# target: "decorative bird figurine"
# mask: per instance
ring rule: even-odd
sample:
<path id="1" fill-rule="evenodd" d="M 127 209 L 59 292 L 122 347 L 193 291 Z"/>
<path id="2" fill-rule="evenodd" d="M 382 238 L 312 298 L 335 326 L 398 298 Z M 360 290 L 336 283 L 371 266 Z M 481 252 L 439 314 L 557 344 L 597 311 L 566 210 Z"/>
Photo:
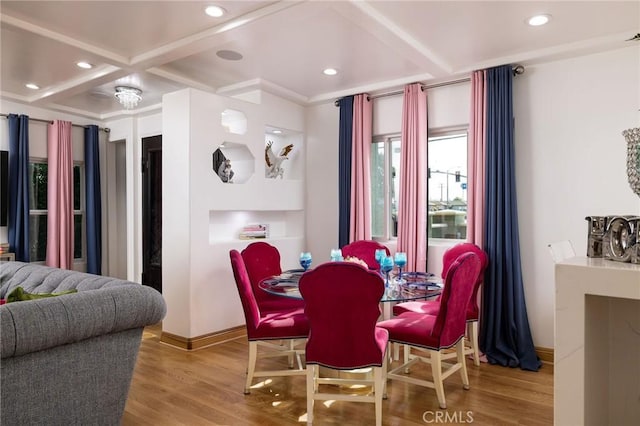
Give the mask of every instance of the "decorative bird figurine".
<path id="1" fill-rule="evenodd" d="M 266 173 L 266 177 L 271 178 L 276 178 L 279 176 L 282 180 L 284 172 L 284 168 L 282 168 L 281 164 L 284 160 L 288 159 L 288 155 L 293 148 L 293 144 L 290 144 L 282 148 L 279 155 L 275 155 L 272 149 L 273 142 L 269 141 L 266 146 L 265 151 Z"/>
<path id="2" fill-rule="evenodd" d="M 640 41 L 640 33 L 637 33 L 636 35 L 631 38 L 626 40 L 627 41 Z"/>

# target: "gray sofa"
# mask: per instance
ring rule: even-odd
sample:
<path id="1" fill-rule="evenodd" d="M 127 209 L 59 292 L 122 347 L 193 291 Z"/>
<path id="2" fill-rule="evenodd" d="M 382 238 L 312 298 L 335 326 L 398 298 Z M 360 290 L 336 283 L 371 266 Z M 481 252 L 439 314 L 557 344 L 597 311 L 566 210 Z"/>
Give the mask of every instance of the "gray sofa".
<path id="1" fill-rule="evenodd" d="M 28 293 L 54 293 L 75 288 L 77 293 L 42 299 L 8 303 L 0 306 L 0 425 L 115 425 L 121 422 L 144 327 L 161 322 L 166 312 L 166 306 L 161 294 L 152 288 L 123 280 L 19 262 L 0 263 L 0 298 L 5 298 L 15 287 L 20 286 Z"/>

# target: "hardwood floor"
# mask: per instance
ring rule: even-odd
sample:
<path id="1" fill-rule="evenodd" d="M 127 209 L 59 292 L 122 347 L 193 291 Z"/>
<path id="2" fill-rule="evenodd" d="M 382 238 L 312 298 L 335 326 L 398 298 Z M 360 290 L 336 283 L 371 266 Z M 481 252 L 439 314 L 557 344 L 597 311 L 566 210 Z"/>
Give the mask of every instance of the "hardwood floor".
<path id="1" fill-rule="evenodd" d="M 138 425 L 297 425 L 306 423 L 306 392 L 304 376 L 286 377 L 274 377 L 261 387 L 253 387 L 250 395 L 243 395 L 248 347 L 246 338 L 240 338 L 197 351 L 187 352 L 159 342 L 160 326 L 152 326 L 145 330 L 122 422 L 123 426 Z M 472 423 L 476 425 L 553 425 L 553 366 L 545 363 L 538 373 L 486 364 L 476 367 L 468 361 L 470 390 L 464 391 L 457 372 L 444 383 L 448 410 L 439 410 L 434 390 L 400 382 L 388 381 L 388 399 L 383 402 L 383 425 L 419 425 L 443 423 L 456 424 Z M 325 404 L 316 401 L 314 425 L 374 425 L 374 404 L 338 401 Z M 428 374 L 428 370 L 415 368 L 411 374 Z M 263 361 L 287 365 L 284 359 Z"/>

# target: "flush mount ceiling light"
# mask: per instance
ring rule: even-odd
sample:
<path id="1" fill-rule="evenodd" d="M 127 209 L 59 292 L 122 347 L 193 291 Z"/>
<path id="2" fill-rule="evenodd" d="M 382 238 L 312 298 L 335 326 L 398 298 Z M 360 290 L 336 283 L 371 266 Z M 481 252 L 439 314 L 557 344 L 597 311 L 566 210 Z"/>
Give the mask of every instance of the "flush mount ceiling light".
<path id="1" fill-rule="evenodd" d="M 134 87 L 126 86 L 115 86 L 115 96 L 125 109 L 129 110 L 137 107 L 138 103 L 143 98 L 141 97 L 142 91 L 139 89 Z"/>
<path id="2" fill-rule="evenodd" d="M 531 26 L 541 26 L 546 24 L 550 21 L 551 17 L 551 15 L 545 14 L 539 14 L 541 15 L 537 15 L 530 17 L 527 21 L 527 23 Z"/>
<path id="3" fill-rule="evenodd" d="M 89 69 L 93 68 L 93 65 L 89 63 L 84 61 L 81 61 L 76 63 L 77 66 L 84 69 Z"/>
<path id="4" fill-rule="evenodd" d="M 323 70 L 323 74 L 330 76 L 333 76 L 337 74 L 337 70 L 333 68 L 327 68 Z"/>
<path id="5" fill-rule="evenodd" d="M 26 87 L 33 90 L 36 90 L 40 88 L 39 86 L 33 83 L 29 83 L 25 84 Z"/>
<path id="6" fill-rule="evenodd" d="M 205 10 L 206 14 L 212 17 L 220 17 L 224 15 L 226 11 L 222 8 L 218 6 L 208 6 Z"/>

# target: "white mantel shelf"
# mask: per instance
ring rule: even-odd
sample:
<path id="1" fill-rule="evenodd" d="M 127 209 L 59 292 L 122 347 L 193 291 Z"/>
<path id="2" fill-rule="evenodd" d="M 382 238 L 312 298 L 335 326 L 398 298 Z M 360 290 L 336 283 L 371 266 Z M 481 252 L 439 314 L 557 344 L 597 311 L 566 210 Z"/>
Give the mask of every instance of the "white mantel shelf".
<path id="1" fill-rule="evenodd" d="M 555 271 L 555 289 L 556 293 L 555 322 L 554 409 L 554 423 L 559 426 L 572 425 L 640 425 L 640 265 L 612 261 L 599 258 L 575 257 L 557 263 Z"/>

